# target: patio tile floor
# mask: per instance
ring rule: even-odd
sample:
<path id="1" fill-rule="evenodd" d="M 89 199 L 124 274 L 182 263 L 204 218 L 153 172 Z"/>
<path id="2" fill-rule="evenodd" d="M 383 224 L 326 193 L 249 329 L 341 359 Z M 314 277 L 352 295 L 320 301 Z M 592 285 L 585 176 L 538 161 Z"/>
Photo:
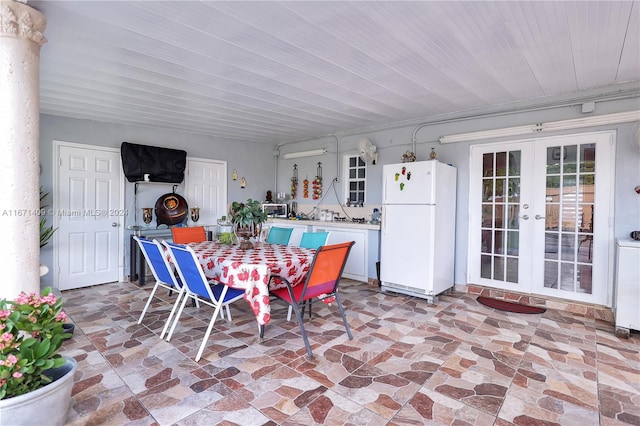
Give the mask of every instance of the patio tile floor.
<path id="1" fill-rule="evenodd" d="M 66 425 L 362 425 L 466 424 L 471 425 L 640 425 L 640 334 L 634 332 L 628 340 L 614 337 L 612 324 L 600 319 L 552 309 L 540 315 L 515 314 L 491 309 L 477 303 L 475 294 L 454 291 L 439 297 L 437 303 L 392 293 L 384 294 L 376 286 L 344 279 L 340 289 L 354 339 L 348 340 L 336 308 L 314 303 L 313 319 L 304 321 L 315 357 L 309 360 L 296 321 L 286 322 L 287 306 L 273 301 L 271 319 L 261 343 L 253 314 L 247 302 L 239 301 L 231 305 L 233 321 L 218 320 L 200 362 L 193 361 L 212 312 L 211 307 L 186 307 L 170 343 L 159 337 L 175 297 L 160 291 L 140 326 L 136 322 L 151 289 L 124 282 L 64 291 L 65 309 L 75 327 L 74 337 L 64 343 L 62 353 L 79 361 Z"/>

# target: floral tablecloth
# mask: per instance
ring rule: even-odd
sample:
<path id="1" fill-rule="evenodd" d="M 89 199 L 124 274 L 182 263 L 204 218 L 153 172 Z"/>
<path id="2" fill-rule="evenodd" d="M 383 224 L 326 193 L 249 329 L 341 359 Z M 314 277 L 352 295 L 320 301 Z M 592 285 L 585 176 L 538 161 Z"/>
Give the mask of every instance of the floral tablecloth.
<path id="1" fill-rule="evenodd" d="M 207 278 L 216 280 L 231 287 L 245 289 L 244 297 L 252 308 L 260 325 L 264 325 L 270 321 L 269 280 L 270 275 L 278 275 L 284 277 L 294 286 L 303 282 L 315 254 L 315 250 L 298 247 L 256 242 L 253 249 L 241 250 L 238 245 L 226 245 L 211 241 L 187 244 L 195 251 Z M 277 280 L 271 283 L 271 289 L 284 288 L 285 284 Z"/>

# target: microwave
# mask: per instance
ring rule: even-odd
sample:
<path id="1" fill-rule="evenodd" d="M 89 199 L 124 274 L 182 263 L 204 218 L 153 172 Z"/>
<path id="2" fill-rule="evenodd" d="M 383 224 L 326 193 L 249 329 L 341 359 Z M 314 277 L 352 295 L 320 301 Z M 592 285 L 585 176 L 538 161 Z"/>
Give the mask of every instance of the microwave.
<path id="1" fill-rule="evenodd" d="M 262 210 L 267 213 L 268 216 L 273 217 L 287 217 L 287 204 L 275 204 L 264 203 L 262 206 Z"/>

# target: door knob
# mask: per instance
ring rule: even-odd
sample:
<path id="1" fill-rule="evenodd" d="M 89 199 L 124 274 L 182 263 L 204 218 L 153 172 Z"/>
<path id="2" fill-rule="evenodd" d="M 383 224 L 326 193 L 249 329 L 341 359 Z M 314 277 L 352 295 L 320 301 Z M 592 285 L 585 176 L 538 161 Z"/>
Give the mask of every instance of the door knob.
<path id="1" fill-rule="evenodd" d="M 527 215 L 522 215 L 524 216 L 519 216 L 524 220 L 528 220 L 529 218 L 529 216 Z"/>
<path id="2" fill-rule="evenodd" d="M 545 217 L 538 214 L 536 214 L 535 217 L 536 220 L 545 219 Z"/>
<path id="3" fill-rule="evenodd" d="M 118 223 L 117 222 L 113 222 L 112 225 L 112 227 L 118 227 Z"/>

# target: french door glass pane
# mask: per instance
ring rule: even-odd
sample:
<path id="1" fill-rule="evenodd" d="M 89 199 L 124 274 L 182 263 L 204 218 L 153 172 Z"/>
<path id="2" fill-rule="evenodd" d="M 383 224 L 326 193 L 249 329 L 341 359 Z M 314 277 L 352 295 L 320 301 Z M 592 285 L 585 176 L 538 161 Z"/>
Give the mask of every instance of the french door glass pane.
<path id="1" fill-rule="evenodd" d="M 593 244 L 593 227 L 595 164 L 595 144 L 556 146 L 547 148 L 545 213 L 545 258 L 544 287 L 566 291 L 592 294 L 592 284 L 591 252 Z"/>
<path id="2" fill-rule="evenodd" d="M 502 152 L 483 154 L 482 202 L 481 207 L 481 278 L 518 283 L 519 255 L 519 236 L 520 190 L 521 156 L 519 151 L 506 151 Z"/>

